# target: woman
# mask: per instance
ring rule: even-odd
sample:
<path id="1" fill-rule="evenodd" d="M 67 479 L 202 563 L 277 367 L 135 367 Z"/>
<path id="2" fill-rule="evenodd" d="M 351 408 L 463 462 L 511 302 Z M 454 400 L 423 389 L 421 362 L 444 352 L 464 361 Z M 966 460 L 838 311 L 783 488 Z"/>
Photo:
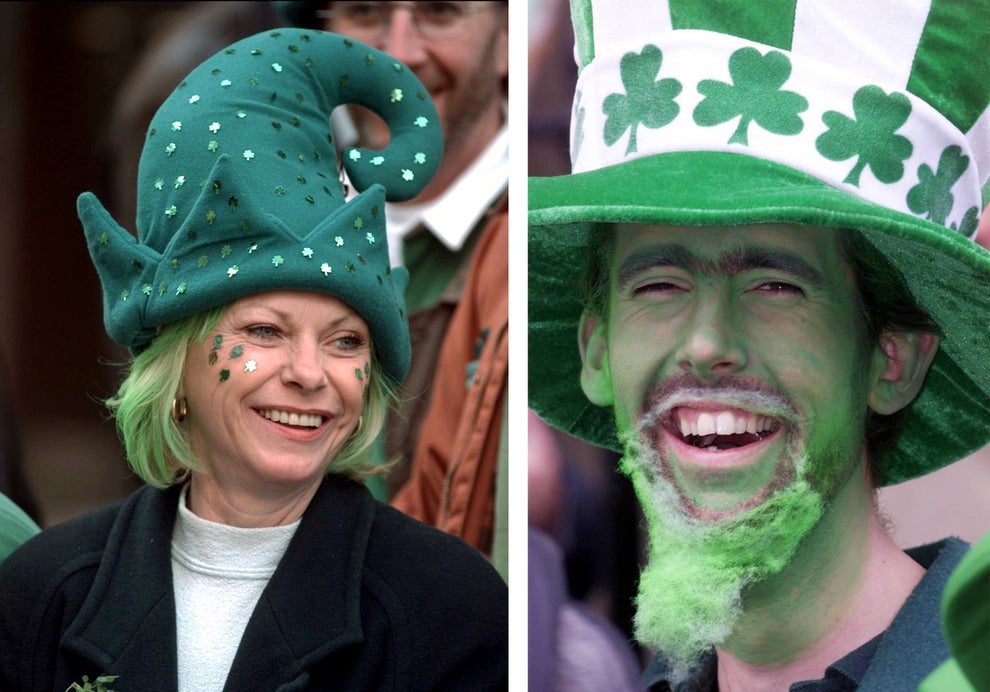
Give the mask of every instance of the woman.
<path id="1" fill-rule="evenodd" d="M 411 198 L 430 179 L 440 154 L 436 112 L 415 76 L 392 58 L 351 40 L 321 32 L 286 30 L 263 33 L 235 43 L 194 70 L 158 111 L 148 131 L 138 178 L 138 241 L 116 224 L 92 194 L 81 195 L 78 209 L 104 289 L 105 320 L 109 334 L 136 355 L 110 406 L 132 467 L 148 485 L 124 501 L 40 533 L 0 567 L 0 690 L 62 690 L 98 680 L 113 690 L 503 689 L 507 679 L 507 596 L 504 582 L 473 548 L 373 500 L 360 480 L 369 472 L 364 453 L 379 434 L 388 404 L 409 366 L 408 328 L 403 308 L 404 270 L 389 268 L 382 211 L 385 199 Z M 348 150 L 341 157 L 360 194 L 345 203 L 327 122 L 332 108 L 347 101 L 374 109 L 392 128 L 392 140 L 384 151 Z"/>

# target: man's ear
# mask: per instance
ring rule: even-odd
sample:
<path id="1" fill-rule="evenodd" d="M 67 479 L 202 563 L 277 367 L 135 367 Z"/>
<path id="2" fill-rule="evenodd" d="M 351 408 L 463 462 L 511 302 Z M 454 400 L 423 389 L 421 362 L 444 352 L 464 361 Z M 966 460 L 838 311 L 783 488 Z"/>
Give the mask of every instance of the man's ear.
<path id="1" fill-rule="evenodd" d="M 868 402 L 871 409 L 882 415 L 889 415 L 908 405 L 917 395 L 939 346 L 939 338 L 937 334 L 908 332 L 887 332 L 882 335 L 879 346 L 875 351 L 871 372 L 871 386 Z"/>
<path id="2" fill-rule="evenodd" d="M 606 322 L 586 310 L 582 315 L 579 325 L 578 334 L 579 349 L 582 361 L 581 384 L 584 393 L 591 402 L 599 406 L 611 406 L 614 402 L 611 379 L 608 361 L 608 350 L 606 330 Z"/>

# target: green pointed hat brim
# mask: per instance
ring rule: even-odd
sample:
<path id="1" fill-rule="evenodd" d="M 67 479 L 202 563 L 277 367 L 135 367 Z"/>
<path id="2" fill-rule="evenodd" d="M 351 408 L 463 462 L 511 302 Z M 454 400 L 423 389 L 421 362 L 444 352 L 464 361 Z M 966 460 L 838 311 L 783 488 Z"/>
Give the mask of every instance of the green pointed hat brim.
<path id="1" fill-rule="evenodd" d="M 529 180 L 528 318 L 529 322 L 529 404 L 547 423 L 593 444 L 621 452 L 612 410 L 589 403 L 580 386 L 581 363 L 577 343 L 582 306 L 578 289 L 590 222 L 624 222 L 695 226 L 789 223 L 859 230 L 901 272 L 913 296 L 941 328 L 941 345 L 918 397 L 909 407 L 902 432 L 886 466 L 883 485 L 891 485 L 934 471 L 971 453 L 990 442 L 990 274 L 990 253 L 967 238 L 943 226 L 863 200 L 786 166 L 740 154 L 720 152 L 677 152 L 649 156 L 588 172 Z"/>
<path id="2" fill-rule="evenodd" d="M 103 284 L 104 322 L 108 336 L 137 354 L 147 346 L 162 327 L 184 317 L 258 293 L 281 290 L 308 291 L 333 295 L 358 312 L 368 325 L 375 352 L 385 374 L 395 382 L 403 382 L 410 365 L 411 351 L 404 297 L 409 272 L 403 267 L 389 268 L 384 212 L 384 188 L 376 184 L 327 216 L 303 237 L 298 237 L 281 219 L 258 208 L 250 195 L 242 196 L 237 213 L 253 220 L 248 231 L 232 223 L 220 224 L 206 232 L 201 213 L 191 213 L 162 253 L 138 242 L 120 226 L 92 193 L 81 194 L 76 207 L 86 233 L 90 255 Z M 213 174 L 236 185 L 237 175 L 226 156 L 219 158 Z M 214 206 L 208 188 L 193 209 L 201 211 Z"/>

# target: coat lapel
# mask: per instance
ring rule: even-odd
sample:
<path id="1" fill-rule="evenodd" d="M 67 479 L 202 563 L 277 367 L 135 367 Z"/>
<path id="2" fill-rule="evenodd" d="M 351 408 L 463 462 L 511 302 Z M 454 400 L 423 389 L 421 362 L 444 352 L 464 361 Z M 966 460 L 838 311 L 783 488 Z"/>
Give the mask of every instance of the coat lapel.
<path id="1" fill-rule="evenodd" d="M 158 690 L 177 689 L 175 612 L 170 559 L 170 543 L 180 489 L 176 487 L 163 491 L 145 486 L 125 501 L 112 527 L 99 569 L 77 617 L 62 638 L 63 646 L 89 660 L 106 674 L 119 676 L 118 684 L 127 689 Z"/>
<path id="2" fill-rule="evenodd" d="M 260 680 L 272 680 L 272 686 L 294 682 L 301 687 L 308 676 L 306 671 L 335 651 L 363 640 L 360 612 L 360 597 L 365 554 L 374 514 L 374 503 L 366 489 L 356 482 L 329 475 L 324 481 L 307 510 L 297 531 L 250 618 L 225 686 L 226 691 L 249 689 Z"/>

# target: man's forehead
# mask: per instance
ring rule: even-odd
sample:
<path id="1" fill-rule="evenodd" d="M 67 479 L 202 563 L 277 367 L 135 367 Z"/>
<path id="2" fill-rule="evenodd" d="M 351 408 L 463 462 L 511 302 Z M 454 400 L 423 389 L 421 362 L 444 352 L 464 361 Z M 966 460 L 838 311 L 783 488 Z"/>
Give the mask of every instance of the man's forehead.
<path id="1" fill-rule="evenodd" d="M 621 223 L 613 226 L 613 269 L 619 266 L 631 255 L 665 247 L 667 254 L 689 256 L 700 259 L 714 260 L 729 253 L 750 250 L 762 250 L 797 255 L 818 266 L 830 266 L 832 258 L 839 258 L 839 231 L 831 228 L 784 223 L 731 226 L 712 226 L 694 227 L 647 224 Z"/>

